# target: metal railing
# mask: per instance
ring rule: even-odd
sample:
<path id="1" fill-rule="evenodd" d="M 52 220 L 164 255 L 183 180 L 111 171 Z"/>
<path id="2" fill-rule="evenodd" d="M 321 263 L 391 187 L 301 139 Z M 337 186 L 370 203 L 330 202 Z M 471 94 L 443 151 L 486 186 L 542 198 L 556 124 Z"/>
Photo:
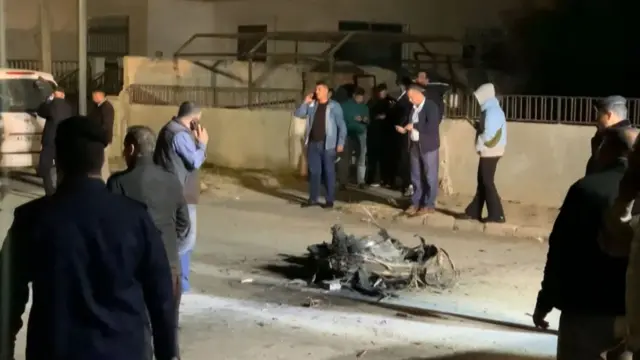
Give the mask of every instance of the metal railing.
<path id="1" fill-rule="evenodd" d="M 599 98 L 579 97 L 565 97 L 518 95 L 504 95 L 498 97 L 507 119 L 511 121 L 549 123 L 578 124 L 587 125 L 592 124 L 596 119 L 595 105 Z M 449 102 L 446 111 L 446 118 L 465 118 L 476 119 L 480 116 L 481 110 L 479 105 L 473 95 L 467 95 L 457 94 L 457 100 Z M 627 100 L 628 112 L 628 119 L 635 125 L 640 125 L 640 99 L 632 98 Z"/>
<path id="2" fill-rule="evenodd" d="M 249 91 L 247 87 L 208 87 L 153 85 L 134 84 L 129 87 L 129 94 L 131 103 L 149 105 L 171 105 L 176 106 L 185 101 L 190 101 L 202 107 L 233 108 L 292 108 L 301 98 L 302 93 L 300 89 L 253 88 Z"/>
<path id="3" fill-rule="evenodd" d="M 78 69 L 78 61 L 52 61 L 52 74 L 55 78 L 59 78 L 65 75 Z M 8 59 L 8 66 L 12 68 L 39 71 L 42 69 L 42 65 L 41 61 L 37 60 L 17 59 Z"/>

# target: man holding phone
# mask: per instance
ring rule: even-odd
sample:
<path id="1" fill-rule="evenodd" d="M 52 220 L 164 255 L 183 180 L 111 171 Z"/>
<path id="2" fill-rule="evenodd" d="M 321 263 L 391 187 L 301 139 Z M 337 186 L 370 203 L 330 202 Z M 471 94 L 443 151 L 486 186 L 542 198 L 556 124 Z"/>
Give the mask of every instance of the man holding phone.
<path id="1" fill-rule="evenodd" d="M 309 200 L 301 206 L 303 207 L 320 206 L 318 200 L 323 177 L 326 188 L 326 201 L 323 207 L 330 209 L 334 207 L 336 178 L 335 165 L 337 154 L 343 152 L 347 132 L 342 109 L 339 103 L 330 99 L 330 90 L 327 84 L 323 82 L 317 82 L 314 93 L 307 95 L 304 101 L 294 112 L 294 116 L 307 119 L 307 123 L 304 140 L 307 154 L 309 181 Z"/>
<path id="2" fill-rule="evenodd" d="M 207 130 L 200 124 L 201 110 L 190 102 L 185 102 L 180 105 L 177 115 L 163 127 L 159 133 L 154 154 L 154 162 L 168 171 L 176 175 L 182 186 L 188 209 L 191 226 L 185 238 L 179 240 L 178 249 L 180 257 L 180 265 L 181 285 L 183 293 L 190 290 L 189 276 L 191 255 L 196 242 L 196 208 L 200 191 L 200 185 L 198 177 L 198 171 L 206 159 L 206 149 L 209 139 Z"/>

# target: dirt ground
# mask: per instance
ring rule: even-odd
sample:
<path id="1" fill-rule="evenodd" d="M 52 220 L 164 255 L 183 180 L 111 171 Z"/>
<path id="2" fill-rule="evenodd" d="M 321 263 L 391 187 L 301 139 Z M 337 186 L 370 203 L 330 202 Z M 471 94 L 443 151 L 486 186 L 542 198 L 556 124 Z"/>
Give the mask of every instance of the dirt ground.
<path id="1" fill-rule="evenodd" d="M 201 177 L 202 191 L 222 197 L 226 196 L 235 197 L 242 195 L 250 197 L 252 193 L 260 193 L 282 198 L 286 198 L 294 202 L 305 200 L 307 185 L 305 180 L 294 176 L 278 176 L 268 173 L 252 171 L 233 171 L 226 169 L 210 168 L 203 171 Z M 366 190 L 352 189 L 338 194 L 339 208 L 345 212 L 366 215 L 370 214 L 377 219 L 392 219 L 397 217 L 406 204 L 407 199 L 402 198 L 398 192 L 385 189 L 373 188 Z M 508 223 L 513 225 L 546 228 L 551 229 L 558 212 L 557 208 L 523 204 L 511 201 L 504 201 L 503 205 Z M 463 214 L 464 209 L 471 200 L 473 196 L 460 194 L 441 194 L 438 199 L 438 209 L 442 214 L 458 217 Z"/>

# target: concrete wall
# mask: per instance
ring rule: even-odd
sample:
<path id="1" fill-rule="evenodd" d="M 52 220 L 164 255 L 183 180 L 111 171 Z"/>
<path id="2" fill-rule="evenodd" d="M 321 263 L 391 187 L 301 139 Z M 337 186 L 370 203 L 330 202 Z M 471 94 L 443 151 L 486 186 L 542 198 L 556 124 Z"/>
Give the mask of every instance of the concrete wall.
<path id="1" fill-rule="evenodd" d="M 7 40 L 7 55 L 9 59 L 38 59 L 40 55 L 39 0 L 6 0 Z M 87 8 L 88 17 L 109 16 L 129 16 L 129 38 L 130 54 L 135 55 L 147 55 L 147 10 L 148 0 L 115 0 L 107 1 L 87 0 Z M 52 35 L 52 52 L 53 60 L 77 60 L 77 0 L 46 0 L 50 11 L 49 17 Z"/>
<path id="2" fill-rule="evenodd" d="M 547 124 L 509 123 L 507 153 L 497 166 L 496 183 L 503 199 L 525 203 L 552 206 L 560 206 L 569 186 L 583 175 L 590 150 L 588 142 L 594 131 L 592 127 Z M 295 138 L 291 112 L 283 110 L 256 110 L 204 109 L 202 123 L 208 130 L 211 138 L 208 150 L 208 161 L 216 165 L 234 168 L 280 171 L 291 171 L 297 165 L 302 148 L 299 138 Z M 442 141 L 441 156 L 442 163 L 440 175 L 445 178 L 452 191 L 458 193 L 471 194 L 475 193 L 478 158 L 474 150 L 474 130 L 467 122 L 455 120 L 445 120 L 441 126 Z M 118 100 L 114 100 L 117 118 L 121 124 L 117 125 L 115 143 L 120 145 L 126 125 L 146 125 L 157 131 L 177 112 L 177 106 L 159 106 L 129 105 L 124 92 Z M 111 156 L 118 156 L 121 150 L 120 146 L 113 146 Z"/>

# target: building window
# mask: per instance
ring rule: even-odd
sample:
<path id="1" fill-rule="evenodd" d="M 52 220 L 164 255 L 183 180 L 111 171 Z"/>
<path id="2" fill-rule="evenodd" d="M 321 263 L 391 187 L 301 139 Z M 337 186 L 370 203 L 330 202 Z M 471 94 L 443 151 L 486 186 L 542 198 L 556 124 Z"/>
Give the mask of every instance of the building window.
<path id="1" fill-rule="evenodd" d="M 373 46 L 369 43 L 360 43 L 351 41 L 346 43 L 335 53 L 335 60 L 350 61 L 357 65 L 364 65 L 377 66 L 396 70 L 402 66 L 402 54 L 403 46 L 402 42 L 386 43 L 378 43 Z M 405 26 L 401 24 L 375 23 L 352 21 L 339 21 L 338 28 L 339 31 L 366 31 L 374 33 L 389 33 L 402 34 Z"/>
<path id="2" fill-rule="evenodd" d="M 238 26 L 237 31 L 240 34 L 254 34 L 254 36 L 239 38 L 237 42 L 237 59 L 243 61 L 247 61 L 248 59 L 247 53 L 259 43 L 267 32 L 267 25 L 244 25 Z M 266 61 L 267 43 L 265 40 L 254 53 L 253 61 L 259 61 L 263 62 Z"/>

